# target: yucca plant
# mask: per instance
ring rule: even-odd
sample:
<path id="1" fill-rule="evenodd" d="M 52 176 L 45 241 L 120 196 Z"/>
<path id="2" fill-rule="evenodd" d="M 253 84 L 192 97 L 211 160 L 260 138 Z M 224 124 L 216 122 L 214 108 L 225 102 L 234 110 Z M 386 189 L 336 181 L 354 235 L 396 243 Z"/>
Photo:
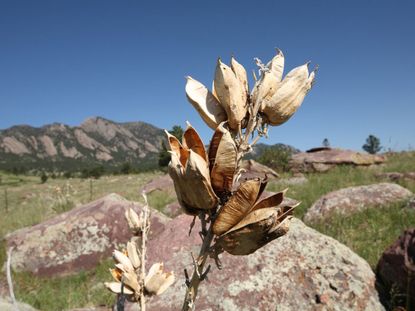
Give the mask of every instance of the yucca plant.
<path id="1" fill-rule="evenodd" d="M 208 257 L 212 257 L 220 268 L 219 254 L 225 251 L 233 255 L 248 255 L 275 239 L 287 233 L 294 206 L 282 205 L 285 191 L 262 198 L 262 194 L 266 186 L 266 180 L 252 180 L 240 181 L 241 171 L 240 166 L 243 156 L 251 151 L 254 144 L 263 136 L 267 136 L 268 126 L 276 126 L 286 122 L 296 111 L 313 85 L 316 69 L 309 73 L 307 63 L 292 70 L 283 78 L 284 56 L 278 48 L 276 54 L 265 66 L 259 59 L 255 59 L 259 70 L 259 78 L 255 80 L 253 90 L 249 90 L 247 74 L 245 68 L 232 57 L 230 67 L 218 59 L 211 92 L 201 82 L 187 76 L 186 91 L 187 98 L 214 133 L 207 151 L 195 129 L 189 123 L 181 141 L 166 132 L 170 146 L 171 160 L 169 167 L 169 174 L 173 180 L 179 203 L 187 214 L 196 217 L 201 221 L 203 242 L 198 257 L 193 259 L 194 271 L 191 278 L 186 275 L 187 288 L 182 310 L 194 310 L 199 283 L 205 278 L 210 269 L 203 270 Z"/>

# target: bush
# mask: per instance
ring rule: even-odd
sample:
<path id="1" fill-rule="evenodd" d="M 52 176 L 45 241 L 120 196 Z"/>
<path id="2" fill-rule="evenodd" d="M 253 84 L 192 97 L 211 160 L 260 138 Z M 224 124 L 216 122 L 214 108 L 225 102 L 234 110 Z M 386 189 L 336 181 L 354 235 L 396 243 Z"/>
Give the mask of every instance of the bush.
<path id="1" fill-rule="evenodd" d="M 265 149 L 263 153 L 259 156 L 257 160 L 258 162 L 267 166 L 279 172 L 287 172 L 289 169 L 289 162 L 292 155 L 292 151 L 286 148 L 279 146 L 272 146 L 266 149 Z"/>
<path id="2" fill-rule="evenodd" d="M 48 179 L 48 177 L 45 172 L 42 172 L 41 177 L 40 175 L 41 182 L 42 184 L 46 183 L 46 182 Z"/>

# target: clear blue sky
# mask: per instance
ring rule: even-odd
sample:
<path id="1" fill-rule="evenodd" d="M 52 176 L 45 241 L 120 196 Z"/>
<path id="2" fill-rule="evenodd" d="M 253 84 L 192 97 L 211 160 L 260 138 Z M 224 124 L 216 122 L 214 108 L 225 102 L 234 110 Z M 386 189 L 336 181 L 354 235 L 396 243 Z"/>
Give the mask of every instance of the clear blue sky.
<path id="1" fill-rule="evenodd" d="M 38 1 L 0 0 L 0 129 L 21 123 L 38 126 L 54 122 L 78 125 L 87 117 L 99 115 L 118 122 L 141 120 L 166 129 L 189 120 L 199 131 L 207 143 L 211 133 L 184 97 L 185 76 L 190 75 L 210 86 L 217 56 L 228 62 L 232 53 L 250 72 L 254 67 L 253 57 L 259 57 L 266 61 L 274 55 L 274 47 L 281 47 L 286 57 L 286 71 L 309 60 L 320 66 L 316 84 L 295 116 L 282 126 L 272 128 L 267 143 L 283 142 L 304 149 L 319 145 L 326 136 L 333 146 L 359 150 L 369 134 L 377 135 L 385 147 L 401 150 L 415 147 L 415 1 L 342 1 L 338 0 L 276 1 L 84 1 L 77 0 L 57 1 Z"/>

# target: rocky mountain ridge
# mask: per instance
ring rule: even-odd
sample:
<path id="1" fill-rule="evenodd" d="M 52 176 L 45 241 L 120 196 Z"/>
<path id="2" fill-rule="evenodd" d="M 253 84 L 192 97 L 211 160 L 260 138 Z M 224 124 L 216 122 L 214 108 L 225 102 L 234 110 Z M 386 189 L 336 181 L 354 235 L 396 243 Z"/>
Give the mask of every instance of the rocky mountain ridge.
<path id="1" fill-rule="evenodd" d="M 157 156 L 161 148 L 161 143 L 164 135 L 162 130 L 150 124 L 143 122 L 133 122 L 119 123 L 100 117 L 92 117 L 87 119 L 79 126 L 72 127 L 61 123 L 54 123 L 38 128 L 26 125 L 18 125 L 0 131 L 0 169 L 9 169 L 14 166 L 30 168 L 37 168 L 76 169 L 88 166 L 92 164 L 100 164 L 110 166 L 116 166 L 126 162 L 139 166 L 151 166 L 157 164 Z"/>

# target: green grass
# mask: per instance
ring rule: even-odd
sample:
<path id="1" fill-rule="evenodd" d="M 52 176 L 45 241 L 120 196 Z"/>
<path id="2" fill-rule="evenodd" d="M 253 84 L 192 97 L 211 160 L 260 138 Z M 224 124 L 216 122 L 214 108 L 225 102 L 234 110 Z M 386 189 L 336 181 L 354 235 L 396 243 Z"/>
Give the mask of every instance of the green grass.
<path id="1" fill-rule="evenodd" d="M 0 187 L 0 237 L 14 230 L 38 223 L 76 206 L 90 201 L 90 181 L 80 179 L 50 179 L 44 184 L 40 184 L 40 177 L 16 176 L 1 174 L 2 180 Z M 317 230 L 334 238 L 345 244 L 375 267 L 380 254 L 407 228 L 415 224 L 415 211 L 403 208 L 404 203 L 368 209 L 350 216 L 334 216 L 323 223 L 309 224 Z M 102 287 L 103 281 L 112 281 L 108 269 L 112 264 L 112 260 L 103 262 L 94 270 L 72 276 L 50 279 L 37 277 L 27 273 L 14 273 L 14 281 L 17 298 L 41 310 L 59 310 L 78 307 L 98 305 L 112 305 L 115 297 Z M 288 196 L 303 202 L 296 210 L 295 215 L 301 219 L 308 208 L 319 198 L 326 193 L 345 187 L 363 185 L 385 181 L 375 176 L 379 172 L 402 172 L 415 171 L 415 151 L 389 155 L 387 163 L 375 169 L 344 166 L 338 167 L 326 173 L 306 175 L 308 182 L 304 184 L 289 186 Z M 130 200 L 144 202 L 138 190 L 143 184 L 162 173 L 144 173 L 146 174 L 111 176 L 103 177 L 92 182 L 92 199 L 96 199 L 114 191 Z M 149 205 L 163 212 L 164 206 L 174 201 L 174 193 L 159 191 L 148 194 Z M 266 190 L 277 191 L 287 187 L 282 182 L 270 182 Z M 0 242 L 0 264 L 6 260 L 4 242 Z M 401 185 L 415 192 L 415 182 L 403 181 Z M 4 191 L 7 187 L 9 211 L 6 213 L 4 209 Z"/>
<path id="2" fill-rule="evenodd" d="M 363 211 L 346 217 L 338 215 L 333 217 L 328 221 L 312 225 L 314 228 L 322 233 L 332 237 L 351 248 L 355 252 L 365 259 L 374 269 L 382 253 L 389 245 L 395 241 L 405 228 L 413 227 L 415 223 L 415 210 L 404 208 L 405 202 L 385 206 L 367 209 Z"/>
<path id="3" fill-rule="evenodd" d="M 102 262 L 92 271 L 78 273 L 77 275 L 59 278 L 40 278 L 27 273 L 14 273 L 13 278 L 15 286 L 15 293 L 18 299 L 27 303 L 40 310 L 61 310 L 86 306 L 111 305 L 115 302 L 115 296 L 103 287 L 103 282 L 112 280 L 108 270 L 113 264 L 112 260 L 107 260 Z"/>

